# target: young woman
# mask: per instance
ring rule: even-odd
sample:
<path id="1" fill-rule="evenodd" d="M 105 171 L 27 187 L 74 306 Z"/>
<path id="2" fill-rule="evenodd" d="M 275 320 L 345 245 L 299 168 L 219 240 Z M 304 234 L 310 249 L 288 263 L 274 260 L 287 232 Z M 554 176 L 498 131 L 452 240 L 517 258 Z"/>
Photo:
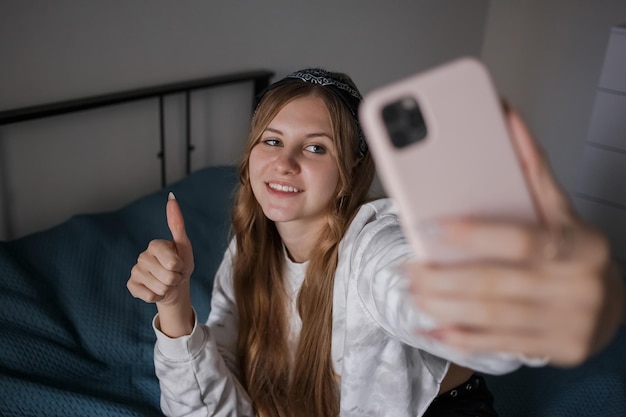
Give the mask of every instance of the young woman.
<path id="1" fill-rule="evenodd" d="M 190 299 L 189 281 L 193 268 L 192 250 L 177 202 L 172 198 L 167 205 L 167 219 L 174 241 L 153 240 L 132 271 L 127 287 L 134 296 L 157 304 L 158 312 L 153 324 L 156 333 L 155 366 L 161 385 L 161 406 L 166 415 L 371 416 L 471 415 L 494 415 L 490 395 L 479 376 L 471 376 L 469 369 L 490 373 L 510 372 L 526 361 L 521 352 L 544 357 L 545 351 L 520 349 L 504 344 L 462 344 L 483 330 L 489 340 L 497 331 L 479 321 L 460 322 L 454 314 L 441 318 L 440 307 L 457 296 L 432 284 L 445 269 L 408 264 L 412 251 L 403 236 L 391 200 L 367 201 L 375 169 L 356 116 L 361 96 L 348 76 L 317 69 L 300 70 L 269 87 L 260 99 L 253 119 L 249 139 L 239 168 L 240 182 L 233 214 L 233 238 L 215 278 L 210 317 L 205 325 L 197 323 Z M 438 331 L 424 332 L 419 330 L 425 316 L 414 307 L 414 297 L 433 301 L 423 307 L 445 325 Z M 467 225 L 441 224 L 453 244 L 465 244 Z M 515 264 L 492 273 L 506 274 L 516 270 L 518 280 L 533 279 L 535 270 Z M 522 236 L 539 236 L 543 231 L 523 229 Z M 466 380 L 454 396 L 443 392 Z M 477 224 L 475 229 L 492 234 L 489 224 Z M 489 245 L 479 250 L 494 251 L 496 260 L 503 254 Z M 520 230 L 520 225 L 500 225 L 503 230 Z M 460 306 L 475 307 L 467 299 Z M 450 272 L 441 282 L 450 282 Z"/>

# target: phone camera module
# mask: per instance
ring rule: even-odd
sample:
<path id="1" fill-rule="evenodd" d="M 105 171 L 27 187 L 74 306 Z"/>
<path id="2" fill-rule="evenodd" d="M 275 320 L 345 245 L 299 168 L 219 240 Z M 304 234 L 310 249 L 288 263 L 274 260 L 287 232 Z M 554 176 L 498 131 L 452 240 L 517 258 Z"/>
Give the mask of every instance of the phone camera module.
<path id="1" fill-rule="evenodd" d="M 382 113 L 383 120 L 392 143 L 397 148 L 402 148 L 421 141 L 427 136 L 427 130 L 418 102 L 412 97 L 404 97 L 387 105 L 383 108 Z"/>

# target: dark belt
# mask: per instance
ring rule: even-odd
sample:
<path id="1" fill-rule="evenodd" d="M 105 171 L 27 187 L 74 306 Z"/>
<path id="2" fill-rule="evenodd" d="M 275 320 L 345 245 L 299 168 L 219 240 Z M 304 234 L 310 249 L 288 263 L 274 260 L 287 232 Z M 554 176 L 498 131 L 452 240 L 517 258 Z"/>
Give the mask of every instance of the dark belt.
<path id="1" fill-rule="evenodd" d="M 423 417 L 459 417 L 464 416 L 487 417 L 497 417 L 498 415 L 493 406 L 493 396 L 487 387 L 485 380 L 480 375 L 474 374 L 465 382 L 437 396 L 432 402 Z"/>

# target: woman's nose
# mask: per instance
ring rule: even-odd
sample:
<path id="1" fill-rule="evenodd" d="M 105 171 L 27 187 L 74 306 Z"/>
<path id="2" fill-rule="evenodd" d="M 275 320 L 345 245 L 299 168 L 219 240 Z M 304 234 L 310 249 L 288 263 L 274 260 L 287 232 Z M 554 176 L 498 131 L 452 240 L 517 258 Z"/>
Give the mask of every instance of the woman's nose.
<path id="1" fill-rule="evenodd" d="M 285 149 L 278 154 L 274 162 L 274 166 L 276 170 L 282 173 L 296 173 L 299 169 L 299 165 L 296 153 L 293 151 Z"/>

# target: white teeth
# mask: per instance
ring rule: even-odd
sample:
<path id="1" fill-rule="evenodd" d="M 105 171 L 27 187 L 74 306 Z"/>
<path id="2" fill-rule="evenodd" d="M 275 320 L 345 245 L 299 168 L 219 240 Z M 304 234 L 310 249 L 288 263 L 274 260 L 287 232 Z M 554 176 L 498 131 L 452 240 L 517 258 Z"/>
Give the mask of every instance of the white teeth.
<path id="1" fill-rule="evenodd" d="M 276 190 L 286 192 L 291 192 L 295 193 L 300 192 L 300 190 L 294 187 L 272 183 L 268 183 L 269 187 Z"/>

